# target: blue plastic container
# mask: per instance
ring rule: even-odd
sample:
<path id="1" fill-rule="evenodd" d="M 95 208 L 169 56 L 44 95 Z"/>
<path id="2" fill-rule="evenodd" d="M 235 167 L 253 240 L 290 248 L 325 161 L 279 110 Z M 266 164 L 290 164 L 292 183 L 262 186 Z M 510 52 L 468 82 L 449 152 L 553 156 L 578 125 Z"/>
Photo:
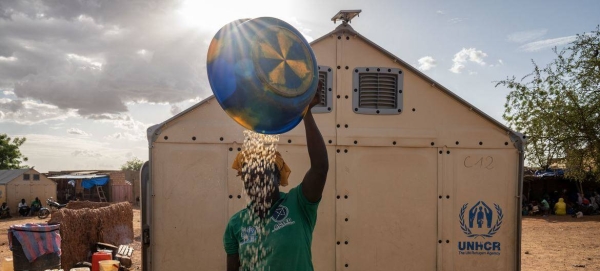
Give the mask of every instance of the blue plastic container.
<path id="1" fill-rule="evenodd" d="M 318 82 L 318 72 L 316 59 L 309 44 L 297 30 L 287 23 L 275 18 L 263 17 L 254 19 L 234 21 L 222 27 L 212 40 L 208 51 L 207 62 L 208 77 L 213 92 L 220 105 L 232 119 L 247 129 L 266 134 L 281 134 L 293 129 L 302 119 L 316 91 Z"/>

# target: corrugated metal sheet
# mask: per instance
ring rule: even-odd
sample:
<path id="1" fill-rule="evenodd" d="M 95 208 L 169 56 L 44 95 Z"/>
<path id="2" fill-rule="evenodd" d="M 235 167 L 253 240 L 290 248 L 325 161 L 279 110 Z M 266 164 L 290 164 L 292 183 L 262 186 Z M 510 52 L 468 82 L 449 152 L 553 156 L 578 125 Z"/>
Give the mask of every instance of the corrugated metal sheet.
<path id="1" fill-rule="evenodd" d="M 5 184 L 11 181 L 17 177 L 25 173 L 30 170 L 29 168 L 25 168 L 25 169 L 2 170 L 0 170 L 0 184 Z"/>

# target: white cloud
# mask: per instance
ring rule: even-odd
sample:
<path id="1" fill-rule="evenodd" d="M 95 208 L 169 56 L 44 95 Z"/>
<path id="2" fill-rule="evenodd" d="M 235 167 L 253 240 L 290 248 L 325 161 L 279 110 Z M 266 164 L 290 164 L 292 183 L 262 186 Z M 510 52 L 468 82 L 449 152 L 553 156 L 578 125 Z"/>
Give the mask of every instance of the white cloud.
<path id="1" fill-rule="evenodd" d="M 469 69 L 468 74 L 471 75 L 477 75 L 478 73 L 474 71 L 470 71 Z"/>
<path id="2" fill-rule="evenodd" d="M 424 56 L 426 57 L 423 57 L 418 60 L 419 66 L 418 68 L 421 70 L 426 71 L 436 67 L 437 63 L 437 62 L 433 57 L 429 56 Z"/>
<path id="3" fill-rule="evenodd" d="M 92 135 L 84 131 L 77 128 L 71 128 L 67 130 L 67 132 L 68 134 L 84 136 L 85 137 L 90 136 Z"/>
<path id="4" fill-rule="evenodd" d="M 438 10 L 437 9 L 436 14 L 440 15 L 444 15 L 445 13 L 445 12 L 441 10 Z"/>
<path id="5" fill-rule="evenodd" d="M 544 49 L 567 44 L 572 42 L 576 40 L 577 36 L 565 36 L 567 37 L 562 37 L 558 38 L 542 40 L 528 43 L 518 47 L 522 50 L 530 52 L 538 51 Z"/>
<path id="6" fill-rule="evenodd" d="M 538 29 L 536 30 L 524 31 L 512 33 L 507 36 L 507 39 L 512 42 L 520 43 L 532 41 L 542 37 L 546 34 L 548 30 L 546 29 Z"/>
<path id="7" fill-rule="evenodd" d="M 454 24 L 459 23 L 467 19 L 468 18 L 451 18 L 453 19 L 449 19 L 448 22 Z"/>
<path id="8" fill-rule="evenodd" d="M 468 49 L 464 48 L 454 55 L 453 61 L 453 65 L 450 69 L 451 72 L 456 73 L 461 73 L 466 66 L 464 65 L 468 62 L 473 62 L 482 66 L 486 65 L 483 59 L 488 55 L 482 51 L 475 48 L 470 48 Z"/>
<path id="9" fill-rule="evenodd" d="M 143 134 L 138 133 L 134 134 L 129 132 L 118 132 L 104 137 L 104 139 L 113 140 L 122 140 L 137 141 L 144 140 L 145 138 Z"/>
<path id="10" fill-rule="evenodd" d="M 182 111 L 180 107 L 175 104 L 172 104 L 170 110 L 171 114 L 174 115 L 175 115 L 181 112 Z"/>
<path id="11" fill-rule="evenodd" d="M 145 4 L 141 2 L 103 1 L 101 5 L 91 1 L 80 1 L 72 5 L 63 3 L 33 0 L 3 1 L 0 10 L 0 26 L 2 33 L 0 39 L 0 66 L 0 84 L 14 86 L 14 92 L 18 97 L 44 102 L 65 110 L 75 109 L 82 116 L 94 114 L 127 112 L 127 102 L 142 100 L 159 103 L 178 103 L 210 92 L 207 79 L 201 74 L 206 74 L 206 54 L 207 46 L 203 41 L 215 34 L 203 29 L 186 27 L 177 23 L 179 15 L 174 11 L 182 5 L 180 1 L 159 1 L 154 4 Z M 223 17 L 199 2 L 197 8 L 206 13 L 212 13 L 212 18 Z M 247 2 L 246 6 L 257 6 Z M 304 28 L 306 34 L 310 29 Z"/>
<path id="12" fill-rule="evenodd" d="M 496 64 L 490 64 L 489 67 L 502 66 L 504 64 L 502 59 L 498 59 Z"/>
<path id="13" fill-rule="evenodd" d="M 72 156 L 77 157 L 85 157 L 96 158 L 100 158 L 104 156 L 100 153 L 95 151 L 89 150 L 76 150 L 71 153 Z"/>
<path id="14" fill-rule="evenodd" d="M 18 60 L 19 59 L 13 56 L 9 57 L 0 56 L 0 62 L 14 62 Z"/>
<path id="15" fill-rule="evenodd" d="M 70 54 L 66 54 L 66 58 L 70 63 L 71 61 L 72 65 L 80 69 L 102 70 L 102 64 L 101 60 L 96 60 L 88 57 L 77 55 L 78 54 L 68 53 Z"/>
<path id="16" fill-rule="evenodd" d="M 152 125 L 149 125 L 134 119 L 128 114 L 111 114 L 106 113 L 100 114 L 87 116 L 87 118 L 92 119 L 97 122 L 113 124 L 116 129 L 120 129 L 125 131 L 115 133 L 104 137 L 104 139 L 113 140 L 122 140 L 120 139 L 135 141 L 141 141 L 146 139 L 146 128 Z"/>
<path id="17" fill-rule="evenodd" d="M 308 42 L 312 42 L 314 39 L 313 37 L 308 34 L 311 32 L 312 32 L 312 30 L 304 26 L 302 22 L 301 22 L 295 17 L 289 17 L 291 18 L 283 19 L 299 31 L 304 37 Z"/>
<path id="18" fill-rule="evenodd" d="M 136 52 L 143 60 L 147 62 L 151 62 L 152 58 L 153 58 L 154 54 L 153 52 L 145 49 L 141 49 Z"/>
<path id="19" fill-rule="evenodd" d="M 24 137 L 27 139 L 24 145 L 20 148 L 22 152 L 29 160 L 26 164 L 31 166 L 35 166 L 39 171 L 44 172 L 51 170 L 57 170 L 72 169 L 76 170 L 95 169 L 118 169 L 128 158 L 128 153 L 132 153 L 135 156 L 143 160 L 147 160 L 147 147 L 143 145 L 132 147 L 131 145 L 121 148 L 115 146 L 114 144 L 91 138 L 71 137 L 34 134 L 26 134 L 22 135 L 13 135 L 16 137 Z"/>
<path id="20" fill-rule="evenodd" d="M 51 120 L 64 120 L 70 117 L 76 117 L 77 115 L 74 110 L 63 110 L 54 105 L 46 104 L 31 100 L 14 100 L 6 98 L 2 98 L 0 101 L 0 122 L 13 122 L 21 124 L 33 124 L 42 123 Z"/>
<path id="21" fill-rule="evenodd" d="M 3 91 L 3 94 L 6 96 L 15 96 L 15 95 L 14 91 L 10 90 L 7 90 Z"/>

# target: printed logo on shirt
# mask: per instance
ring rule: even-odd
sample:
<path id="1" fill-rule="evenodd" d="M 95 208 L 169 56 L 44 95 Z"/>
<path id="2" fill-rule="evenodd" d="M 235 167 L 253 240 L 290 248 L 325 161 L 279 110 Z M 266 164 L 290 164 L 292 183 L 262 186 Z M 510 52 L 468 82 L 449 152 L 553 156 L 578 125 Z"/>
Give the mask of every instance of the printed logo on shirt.
<path id="1" fill-rule="evenodd" d="M 295 224 L 295 220 L 294 222 L 291 218 L 288 218 L 289 213 L 289 209 L 285 206 L 281 205 L 274 211 L 273 215 L 271 219 L 278 224 L 274 225 L 273 232 L 277 231 L 287 226 Z"/>
<path id="2" fill-rule="evenodd" d="M 280 222 L 287 218 L 288 214 L 289 214 L 289 210 L 286 206 L 280 205 L 274 212 L 272 216 L 272 220 L 275 222 Z"/>
<path id="3" fill-rule="evenodd" d="M 253 243 L 256 242 L 257 238 L 257 232 L 255 227 L 250 226 L 248 227 L 243 227 L 241 228 L 241 232 L 242 242 L 239 244 L 241 245 L 249 243 Z"/>

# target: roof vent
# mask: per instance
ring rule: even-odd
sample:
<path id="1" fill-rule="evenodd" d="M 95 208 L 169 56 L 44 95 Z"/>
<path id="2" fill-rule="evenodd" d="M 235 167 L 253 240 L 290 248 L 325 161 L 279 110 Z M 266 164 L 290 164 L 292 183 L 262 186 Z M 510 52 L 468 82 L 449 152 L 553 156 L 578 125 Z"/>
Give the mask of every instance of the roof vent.
<path id="1" fill-rule="evenodd" d="M 331 19 L 334 23 L 334 24 L 339 20 L 341 20 L 344 25 L 350 23 L 353 18 L 359 16 L 359 15 L 361 12 L 361 10 L 341 10 Z"/>

